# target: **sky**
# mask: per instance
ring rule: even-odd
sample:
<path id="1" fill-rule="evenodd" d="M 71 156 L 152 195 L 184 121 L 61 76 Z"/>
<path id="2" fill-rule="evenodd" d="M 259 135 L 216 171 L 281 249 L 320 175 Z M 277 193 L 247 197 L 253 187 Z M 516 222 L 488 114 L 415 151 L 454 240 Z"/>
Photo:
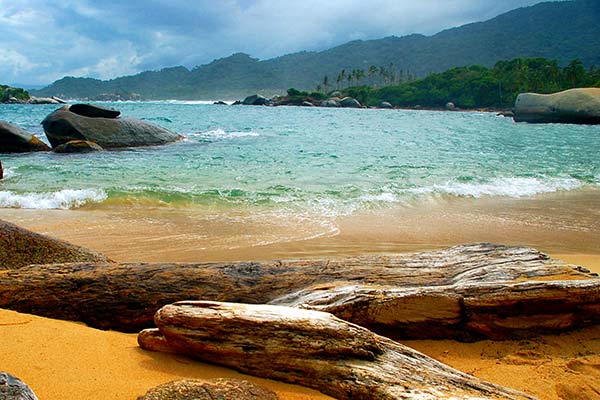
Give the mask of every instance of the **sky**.
<path id="1" fill-rule="evenodd" d="M 449 28 L 488 19 L 515 8 L 532 5 L 541 0 L 240 0 L 0 0 L 0 84 L 44 85 L 66 76 L 89 77 L 104 79 L 180 65 L 190 68 L 240 51 L 260 59 L 267 59 L 303 50 L 319 51 L 357 39 L 376 39 L 392 35 L 399 36 L 415 33 L 430 35 Z"/>

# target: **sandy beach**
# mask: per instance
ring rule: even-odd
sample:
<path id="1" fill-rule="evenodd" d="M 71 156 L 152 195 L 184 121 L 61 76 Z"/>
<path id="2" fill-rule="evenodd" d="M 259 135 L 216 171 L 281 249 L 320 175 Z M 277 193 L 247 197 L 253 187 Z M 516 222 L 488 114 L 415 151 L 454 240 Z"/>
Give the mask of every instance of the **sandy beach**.
<path id="1" fill-rule="evenodd" d="M 307 240 L 278 242 L 257 246 L 252 244 L 265 228 L 254 221 L 226 226 L 215 223 L 202 226 L 191 210 L 98 208 L 75 210 L 0 210 L 0 218 L 104 253 L 117 261 L 176 262 L 185 261 L 286 259 L 309 257 L 338 257 L 363 253 L 407 252 L 440 248 L 459 243 L 487 241 L 536 247 L 556 258 L 580 265 L 600 274 L 600 237 L 598 195 L 594 192 L 576 196 L 559 194 L 533 199 L 458 200 L 427 204 L 415 209 L 381 210 L 334 220 L 337 232 Z M 0 310 L 0 341 L 10 344 L 0 347 L 0 369 L 13 373 L 28 383 L 42 400 L 75 399 L 133 399 L 161 383 L 184 378 L 241 377 L 236 372 L 178 356 L 145 352 L 137 346 L 135 335 L 95 330 L 81 324 L 54 320 Z M 458 369 L 489 381 L 521 390 L 545 400 L 600 399 L 600 325 L 579 331 L 524 340 L 461 343 L 449 340 L 433 341 L 407 341 L 403 343 Z M 250 377 L 244 377 L 277 392 L 281 399 L 324 399 L 328 397 L 306 388 Z M 219 246 L 219 237 L 231 239 L 237 235 L 247 239 L 234 246 L 228 241 Z M 199 245 L 201 235 L 216 244 L 209 248 Z"/>

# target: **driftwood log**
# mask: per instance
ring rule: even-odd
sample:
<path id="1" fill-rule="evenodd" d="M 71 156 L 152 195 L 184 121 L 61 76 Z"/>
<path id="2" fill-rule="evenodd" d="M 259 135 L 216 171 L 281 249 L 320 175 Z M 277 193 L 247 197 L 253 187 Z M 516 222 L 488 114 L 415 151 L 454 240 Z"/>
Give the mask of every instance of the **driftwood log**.
<path id="1" fill-rule="evenodd" d="M 201 302 L 181 302 L 165 306 L 156 313 L 155 320 L 158 329 L 143 330 L 138 337 L 139 346 L 148 350 L 169 350 L 232 368 L 245 373 L 307 386 L 338 399 L 376 399 L 380 400 L 403 399 L 533 399 L 526 394 L 485 382 L 447 366 L 407 347 L 326 313 L 281 306 Z"/>
<path id="2" fill-rule="evenodd" d="M 152 316 L 163 305 L 182 300 L 206 300 L 258 304 L 268 303 L 324 311 L 392 338 L 456 338 L 460 340 L 471 340 L 487 337 L 496 339 L 522 337 L 558 331 L 598 323 L 600 314 L 600 279 L 583 268 L 565 264 L 530 248 L 482 244 L 473 244 L 424 253 L 383 256 L 371 256 L 326 260 L 186 264 L 87 263 L 36 265 L 0 273 L 0 307 L 53 318 L 80 321 L 97 328 L 134 332 L 153 326 Z"/>

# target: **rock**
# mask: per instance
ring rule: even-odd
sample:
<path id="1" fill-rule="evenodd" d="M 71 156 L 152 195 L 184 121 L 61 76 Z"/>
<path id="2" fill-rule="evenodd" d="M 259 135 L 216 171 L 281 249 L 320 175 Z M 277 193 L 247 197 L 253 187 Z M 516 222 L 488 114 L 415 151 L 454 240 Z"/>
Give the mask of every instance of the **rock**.
<path id="1" fill-rule="evenodd" d="M 1 160 L 0 163 L 0 179 L 1 181 L 4 177 L 4 172 Z"/>
<path id="2" fill-rule="evenodd" d="M 391 103 L 387 102 L 383 102 L 381 103 L 379 108 L 388 109 L 392 109 L 393 107 Z"/>
<path id="3" fill-rule="evenodd" d="M 100 151 L 104 149 L 97 144 L 93 142 L 82 140 L 73 140 L 66 143 L 59 145 L 52 150 L 56 153 L 86 153 Z"/>
<path id="4" fill-rule="evenodd" d="M 246 97 L 242 102 L 243 105 L 264 105 L 268 103 L 268 99 L 260 95 L 256 94 Z"/>
<path id="5" fill-rule="evenodd" d="M 0 270 L 4 270 L 17 269 L 32 264 L 58 263 L 81 262 L 105 262 L 110 261 L 105 256 L 54 238 L 32 232 L 7 222 L 0 220 Z"/>
<path id="6" fill-rule="evenodd" d="M 67 101 L 64 100 L 56 96 L 51 96 L 51 100 L 52 99 L 56 101 L 61 104 L 67 104 Z"/>
<path id="7" fill-rule="evenodd" d="M 303 101 L 301 104 L 301 106 L 308 107 L 314 107 L 314 104 L 308 101 Z"/>
<path id="8" fill-rule="evenodd" d="M 514 119 L 517 122 L 542 123 L 561 123 L 584 124 L 600 124 L 600 88 L 579 88 L 564 91 L 552 94 L 545 94 L 525 93 L 519 94 L 515 102 Z"/>
<path id="9" fill-rule="evenodd" d="M 330 93 L 330 98 L 341 98 L 342 94 L 343 95 L 340 91 L 337 90 Z"/>
<path id="10" fill-rule="evenodd" d="M 74 104 L 69 106 L 69 110 L 74 113 L 78 115 L 93 118 L 117 118 L 121 114 L 120 111 L 95 105 L 87 104 Z"/>
<path id="11" fill-rule="evenodd" d="M 226 105 L 228 104 L 223 101 L 216 101 L 212 104 L 217 105 Z"/>
<path id="12" fill-rule="evenodd" d="M 73 140 L 84 140 L 93 142 L 106 149 L 111 148 L 161 145 L 179 140 L 183 137 L 164 128 L 145 121 L 132 118 L 116 118 L 119 112 L 115 110 L 110 110 L 90 105 L 76 105 L 65 106 L 48 115 L 42 122 L 47 137 L 51 144 L 55 147 Z"/>
<path id="13" fill-rule="evenodd" d="M 342 99 L 341 99 L 340 103 L 341 107 L 348 108 L 362 108 L 362 106 L 359 101 L 355 99 L 350 97 L 346 97 Z"/>
<path id="14" fill-rule="evenodd" d="M 166 383 L 150 390 L 143 396 L 139 396 L 137 400 L 277 400 L 278 396 L 274 392 L 244 380 L 236 379 L 215 379 L 204 381 L 187 379 Z"/>
<path id="15" fill-rule="evenodd" d="M 183 299 L 199 299 L 263 304 L 267 303 L 329 312 L 341 318 L 393 338 L 454 338 L 467 341 L 485 338 L 503 339 L 559 332 L 596 323 L 600 317 L 600 278 L 584 269 L 553 260 L 533 249 L 486 244 L 473 244 L 424 253 L 290 261 L 181 264 L 110 264 L 100 263 L 35 265 L 0 274 L 0 307 L 53 318 L 80 321 L 93 327 L 131 332 L 152 326 L 153 313 L 164 305 Z"/>
<path id="16" fill-rule="evenodd" d="M 524 393 L 489 383 L 456 370 L 405 346 L 324 312 L 268 305 L 255 305 L 201 301 L 185 301 L 162 307 L 156 314 L 155 323 L 168 345 L 176 352 L 205 361 L 226 366 L 248 374 L 307 386 L 340 400 L 361 399 L 386 400 L 409 399 L 534 399 Z M 154 350 L 153 341 L 156 336 L 155 329 L 141 332 L 138 336 L 138 342 L 143 349 Z"/>
<path id="17" fill-rule="evenodd" d="M 61 103 L 57 100 L 53 98 L 43 98 L 31 97 L 28 101 L 29 104 L 59 104 Z"/>
<path id="18" fill-rule="evenodd" d="M 20 380 L 14 376 L 8 373 L 0 371 L 0 399 L 5 400 L 38 400 L 38 399 L 32 390 L 24 383 Z"/>
<path id="19" fill-rule="evenodd" d="M 509 110 L 510 111 L 503 111 L 499 112 L 495 115 L 500 116 L 506 117 L 513 118 L 514 118 L 514 112 Z"/>
<path id="20" fill-rule="evenodd" d="M 446 110 L 451 111 L 457 110 L 456 109 L 456 108 L 453 102 L 447 102 L 445 106 Z"/>
<path id="21" fill-rule="evenodd" d="M 341 107 L 341 105 L 337 100 L 333 99 L 329 99 L 321 102 L 320 105 L 322 107 Z"/>
<path id="22" fill-rule="evenodd" d="M 7 153 L 32 152 L 39 151 L 50 151 L 50 147 L 33 135 L 27 132 L 21 128 L 13 124 L 0 120 L 0 152 Z"/>
<path id="23" fill-rule="evenodd" d="M 25 100 L 20 99 L 10 96 L 7 102 L 9 104 L 27 104 L 27 101 Z"/>

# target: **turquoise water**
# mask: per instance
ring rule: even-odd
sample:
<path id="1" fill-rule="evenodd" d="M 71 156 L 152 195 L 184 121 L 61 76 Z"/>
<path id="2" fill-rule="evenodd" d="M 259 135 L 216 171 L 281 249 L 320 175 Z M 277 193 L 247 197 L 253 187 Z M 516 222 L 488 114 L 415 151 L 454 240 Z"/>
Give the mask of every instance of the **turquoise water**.
<path id="1" fill-rule="evenodd" d="M 6 177 L 0 183 L 0 207 L 47 209 L 110 206 L 228 208 L 289 208 L 331 215 L 347 214 L 376 207 L 411 206 L 432 197 L 530 197 L 549 192 L 600 189 L 600 126 L 515 124 L 511 119 L 498 117 L 491 113 L 462 113 L 419 111 L 334 109 L 289 107 L 238 107 L 176 102 L 151 102 L 147 103 L 102 103 L 121 110 L 122 115 L 145 119 L 184 135 L 185 141 L 165 146 L 119 150 L 90 154 L 0 154 Z M 0 105 L 0 119 L 15 123 L 46 140 L 39 122 L 57 106 Z"/>

